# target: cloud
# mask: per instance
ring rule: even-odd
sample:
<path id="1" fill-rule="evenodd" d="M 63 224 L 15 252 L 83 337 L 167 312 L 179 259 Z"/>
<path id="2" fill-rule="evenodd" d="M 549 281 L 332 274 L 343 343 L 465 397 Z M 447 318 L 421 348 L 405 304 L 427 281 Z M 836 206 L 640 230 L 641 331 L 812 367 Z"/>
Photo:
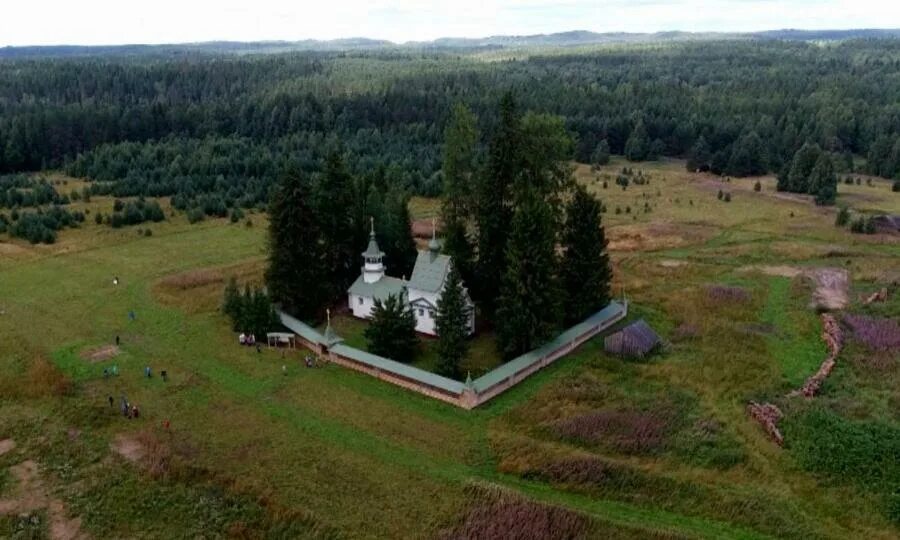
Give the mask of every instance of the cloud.
<path id="1" fill-rule="evenodd" d="M 334 0 L 327 2 L 276 0 L 159 0 L 138 3 L 124 0 L 29 0 L 4 6 L 0 22 L 0 45 L 63 44 L 165 43 L 216 40 L 272 40 L 327 39 L 362 36 L 400 41 L 432 39 L 445 36 L 472 37 L 501 34 L 528 34 L 575 30 L 648 32 L 668 30 L 708 31 L 748 31 L 783 28 L 822 28 L 900 27 L 900 3 L 881 0 L 609 0 Z"/>

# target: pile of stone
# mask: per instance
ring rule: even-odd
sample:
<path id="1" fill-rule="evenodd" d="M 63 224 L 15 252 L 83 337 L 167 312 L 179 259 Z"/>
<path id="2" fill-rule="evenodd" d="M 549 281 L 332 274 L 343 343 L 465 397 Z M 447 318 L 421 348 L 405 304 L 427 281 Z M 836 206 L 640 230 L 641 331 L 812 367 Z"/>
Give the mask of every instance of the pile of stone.
<path id="1" fill-rule="evenodd" d="M 822 385 L 833 369 L 836 363 L 836 359 L 842 347 L 843 341 L 843 333 L 836 319 L 831 314 L 822 314 L 823 328 L 822 338 L 825 342 L 829 353 L 816 373 L 808 378 L 800 389 L 791 392 L 790 396 L 801 395 L 808 398 L 814 397 L 818 392 Z"/>
<path id="2" fill-rule="evenodd" d="M 747 408 L 748 414 L 761 425 L 772 440 L 780 446 L 783 446 L 784 440 L 782 435 L 777 426 L 778 421 L 783 417 L 782 411 L 776 406 L 770 403 L 760 403 L 751 401 Z"/>
<path id="3" fill-rule="evenodd" d="M 862 303 L 866 305 L 870 304 L 874 302 L 883 302 L 887 300 L 887 288 L 882 288 L 882 289 L 873 293 L 869 296 L 862 299 Z"/>

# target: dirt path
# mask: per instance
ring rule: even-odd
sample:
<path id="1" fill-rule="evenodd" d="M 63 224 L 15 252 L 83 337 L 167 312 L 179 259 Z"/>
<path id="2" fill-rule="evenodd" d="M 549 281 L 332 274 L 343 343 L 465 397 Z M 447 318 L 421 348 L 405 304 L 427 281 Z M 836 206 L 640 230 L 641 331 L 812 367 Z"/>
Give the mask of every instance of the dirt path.
<path id="1" fill-rule="evenodd" d="M 25 514 L 46 509 L 49 522 L 49 535 L 52 540 L 84 540 L 90 537 L 81 530 L 81 518 L 75 518 L 70 519 L 66 516 L 65 505 L 61 500 L 51 497 L 43 483 L 39 470 L 38 464 L 31 459 L 10 467 L 10 472 L 16 480 L 18 485 L 13 492 L 13 498 L 0 500 L 0 514 Z"/>
<path id="2" fill-rule="evenodd" d="M 767 275 L 793 278 L 802 275 L 812 280 L 816 287 L 812 296 L 812 308 L 820 310 L 831 311 L 843 309 L 849 304 L 849 274 L 845 269 L 829 267 L 805 269 L 787 265 L 771 266 L 762 266 L 754 265 L 740 269 L 746 271 L 757 271 Z"/>
<path id="3" fill-rule="evenodd" d="M 116 357 L 120 352 L 119 346 L 114 345 L 106 345 L 104 346 L 86 350 L 81 353 L 82 358 L 92 363 L 97 363 Z"/>
<path id="4" fill-rule="evenodd" d="M 0 440 L 0 456 L 4 455 L 15 448 L 16 446 L 15 442 L 11 439 Z"/>

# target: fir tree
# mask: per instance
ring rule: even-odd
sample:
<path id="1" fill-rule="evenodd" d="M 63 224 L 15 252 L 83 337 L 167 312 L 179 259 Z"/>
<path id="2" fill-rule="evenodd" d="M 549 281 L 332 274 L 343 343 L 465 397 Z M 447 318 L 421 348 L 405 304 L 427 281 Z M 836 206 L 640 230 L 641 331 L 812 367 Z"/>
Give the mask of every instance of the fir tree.
<path id="1" fill-rule="evenodd" d="M 415 318 L 411 308 L 406 304 L 405 293 L 397 295 L 390 295 L 383 301 L 376 299 L 370 323 L 365 329 L 364 334 L 368 342 L 368 350 L 374 354 L 406 363 L 411 362 L 414 358 L 418 345 L 418 340 L 415 334 Z"/>
<path id="2" fill-rule="evenodd" d="M 510 237 L 506 252 L 506 270 L 501 282 L 496 321 L 498 346 L 504 358 L 509 359 L 532 349 L 547 340 L 557 328 L 560 321 L 560 293 L 556 278 L 557 268 L 555 222 L 551 206 L 536 194 L 532 193 L 525 196 L 516 211 L 510 224 Z"/>
<path id="3" fill-rule="evenodd" d="M 728 175 L 739 176 L 756 176 L 764 174 L 767 170 L 767 161 L 765 148 L 761 139 L 755 131 L 750 131 L 739 138 L 733 146 L 727 169 Z"/>
<path id="4" fill-rule="evenodd" d="M 482 302 L 483 310 L 490 316 L 496 307 L 497 285 L 501 280 L 505 266 L 505 256 L 509 225 L 512 214 L 511 189 L 521 171 L 521 133 L 519 113 L 512 94 L 506 93 L 500 103 L 500 120 L 491 137 L 489 144 L 487 165 L 480 178 L 477 220 L 477 249 L 478 253 L 477 280 L 470 284 Z"/>
<path id="5" fill-rule="evenodd" d="M 457 378 L 460 374 L 460 364 L 468 352 L 469 312 L 460 275 L 455 266 L 451 266 L 444 289 L 437 304 L 437 313 L 435 321 L 438 340 L 436 348 L 439 356 L 438 367 L 438 372 L 446 377 Z"/>
<path id="6" fill-rule="evenodd" d="M 646 159 L 649 151 L 649 142 L 647 132 L 642 119 L 639 119 L 626 142 L 624 150 L 625 156 L 629 161 L 642 161 Z"/>
<path id="7" fill-rule="evenodd" d="M 472 278 L 472 269 L 473 247 L 468 234 L 469 225 L 472 220 L 475 208 L 474 193 L 475 149 L 478 137 L 475 116 L 463 104 L 457 104 L 446 130 L 443 157 L 444 195 L 441 211 L 441 217 L 444 227 L 444 242 L 442 250 L 453 259 L 463 277 L 467 281 Z"/>
<path id="8" fill-rule="evenodd" d="M 314 197 L 314 209 L 321 233 L 325 262 L 331 277 L 327 283 L 330 301 L 342 297 L 358 272 L 358 237 L 357 233 L 362 225 L 353 222 L 352 211 L 354 205 L 353 190 L 353 177 L 347 172 L 339 151 L 333 151 L 325 158 L 324 169 L 315 186 Z"/>
<path id="9" fill-rule="evenodd" d="M 601 220 L 601 204 L 581 186 L 575 192 L 567 207 L 566 217 L 561 240 L 564 252 L 560 270 L 561 285 L 563 290 L 566 324 L 573 324 L 580 321 L 606 306 L 610 299 L 610 283 L 612 275 L 609 258 L 606 249 L 607 244 Z"/>
<path id="10" fill-rule="evenodd" d="M 297 172 L 288 172 L 282 178 L 274 193 L 269 209 L 269 246 L 268 267 L 265 275 L 268 289 L 273 299 L 294 315 L 303 319 L 316 319 L 324 308 L 330 286 L 327 280 L 331 277 L 321 246 L 321 235 L 316 217 L 309 205 L 310 190 L 307 181 Z"/>
<path id="11" fill-rule="evenodd" d="M 844 227 L 849 223 L 850 219 L 850 212 L 848 206 L 841 206 L 836 216 L 835 223 L 836 227 Z"/>
<path id="12" fill-rule="evenodd" d="M 711 154 L 708 145 L 704 137 L 701 135 L 690 150 L 686 165 L 687 170 L 691 172 L 699 171 L 704 172 L 710 170 Z"/>
<path id="13" fill-rule="evenodd" d="M 397 188 L 393 188 L 387 193 L 383 207 L 384 211 L 378 230 L 383 243 L 382 248 L 385 253 L 385 263 L 390 273 L 397 276 L 410 276 L 415 262 L 417 251 L 411 228 L 411 220 L 408 207 L 409 196 Z"/>
<path id="14" fill-rule="evenodd" d="M 609 145 L 606 139 L 602 139 L 597 146 L 591 155 L 591 164 L 598 167 L 610 163 L 610 150 Z"/>
<path id="15" fill-rule="evenodd" d="M 815 201 L 817 205 L 832 205 L 835 203 L 837 187 L 837 177 L 834 171 L 833 161 L 828 154 L 822 153 L 816 163 L 809 176 L 809 192 L 815 195 Z"/>
<path id="16" fill-rule="evenodd" d="M 242 303 L 240 290 L 238 287 L 236 279 L 233 276 L 225 287 L 222 310 L 232 321 L 233 325 L 232 328 L 234 332 L 239 330 L 238 325 L 240 318 L 240 312 Z"/>
<path id="17" fill-rule="evenodd" d="M 822 154 L 821 150 L 818 145 L 807 142 L 796 152 L 792 160 L 787 174 L 783 179 L 779 178 L 778 190 L 799 193 L 813 193 L 810 189 L 810 175 L 817 162 Z"/>
<path id="18" fill-rule="evenodd" d="M 442 157 L 443 187 L 442 218 L 444 222 L 459 220 L 466 222 L 472 215 L 474 203 L 474 189 L 475 153 L 478 136 L 475 117 L 464 104 L 458 104 L 454 107 L 450 121 L 444 133 L 445 138 Z"/>
<path id="19" fill-rule="evenodd" d="M 473 260 L 474 256 L 472 243 L 469 237 L 467 229 L 464 223 L 460 220 L 444 221 L 442 252 L 450 256 L 462 279 L 466 283 L 471 283 L 474 281 L 473 270 Z"/>

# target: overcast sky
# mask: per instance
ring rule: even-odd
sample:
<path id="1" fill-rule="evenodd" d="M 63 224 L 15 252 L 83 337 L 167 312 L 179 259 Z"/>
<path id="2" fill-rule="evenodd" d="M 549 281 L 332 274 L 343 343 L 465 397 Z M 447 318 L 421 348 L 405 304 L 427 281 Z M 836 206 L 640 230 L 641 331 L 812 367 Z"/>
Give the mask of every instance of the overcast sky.
<path id="1" fill-rule="evenodd" d="M 440 37 L 479 37 L 498 34 L 530 34 L 574 30 L 648 32 L 667 30 L 706 31 L 747 31 L 788 28 L 817 29 L 900 28 L 900 0 L 469 0 L 263 0 L 5 0 L 0 7 L 0 45 L 166 43 L 229 40 L 238 41 L 320 39 L 363 36 L 397 41 L 428 40 Z"/>

